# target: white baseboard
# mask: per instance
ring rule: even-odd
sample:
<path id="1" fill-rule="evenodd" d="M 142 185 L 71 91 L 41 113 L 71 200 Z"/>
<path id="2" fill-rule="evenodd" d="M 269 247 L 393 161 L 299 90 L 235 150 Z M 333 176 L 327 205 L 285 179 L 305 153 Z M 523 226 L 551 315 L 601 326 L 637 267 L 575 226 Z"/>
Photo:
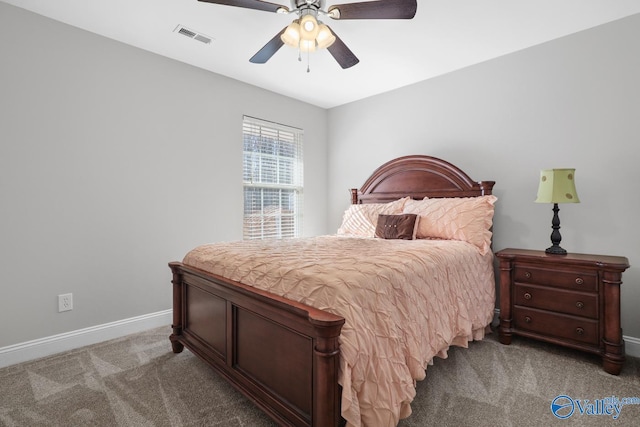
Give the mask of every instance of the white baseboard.
<path id="1" fill-rule="evenodd" d="M 0 348 L 0 368 L 23 362 L 32 360 L 69 350 L 125 336 L 134 333 L 140 332 L 158 327 L 171 325 L 172 319 L 172 309 L 157 312 L 86 328 Z"/>
<path id="2" fill-rule="evenodd" d="M 625 351 L 626 355 L 634 357 L 640 358 L 640 338 L 632 337 L 623 335 L 623 339 L 625 342 Z"/>

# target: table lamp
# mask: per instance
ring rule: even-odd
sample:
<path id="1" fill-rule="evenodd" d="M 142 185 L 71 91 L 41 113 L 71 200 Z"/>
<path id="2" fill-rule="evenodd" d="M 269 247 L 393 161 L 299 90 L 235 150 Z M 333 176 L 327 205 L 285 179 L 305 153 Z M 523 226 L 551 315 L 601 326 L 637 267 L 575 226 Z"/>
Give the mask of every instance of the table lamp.
<path id="1" fill-rule="evenodd" d="M 574 177 L 575 169 L 546 169 L 540 171 L 540 179 L 536 203 L 554 203 L 553 212 L 551 241 L 553 245 L 545 250 L 546 253 L 563 255 L 568 252 L 560 247 L 561 237 L 559 230 L 560 226 L 558 203 L 580 203 L 577 195 L 575 186 Z"/>

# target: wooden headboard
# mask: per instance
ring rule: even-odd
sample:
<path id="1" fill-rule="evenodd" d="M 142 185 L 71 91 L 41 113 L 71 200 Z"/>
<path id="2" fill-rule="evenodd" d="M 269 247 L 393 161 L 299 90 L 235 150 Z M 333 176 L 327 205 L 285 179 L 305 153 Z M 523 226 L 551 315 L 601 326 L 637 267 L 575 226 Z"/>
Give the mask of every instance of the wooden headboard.
<path id="1" fill-rule="evenodd" d="M 397 158 L 386 163 L 376 169 L 361 188 L 351 190 L 351 204 L 368 203 L 380 203 L 389 202 L 404 197 L 409 196 L 415 199 L 451 197 L 473 197 L 491 194 L 495 181 L 474 181 L 467 174 L 457 167 L 446 161 L 433 157 L 421 155 L 411 155 Z"/>

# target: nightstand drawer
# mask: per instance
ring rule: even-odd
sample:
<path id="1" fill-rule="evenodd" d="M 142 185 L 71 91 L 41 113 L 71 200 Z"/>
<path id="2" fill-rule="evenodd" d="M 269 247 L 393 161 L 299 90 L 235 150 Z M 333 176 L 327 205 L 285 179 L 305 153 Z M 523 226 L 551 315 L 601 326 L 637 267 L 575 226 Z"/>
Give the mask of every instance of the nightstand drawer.
<path id="1" fill-rule="evenodd" d="M 578 318 L 576 317 L 521 307 L 514 307 L 513 319 L 515 328 L 520 330 L 538 333 L 545 336 L 571 340 L 591 344 L 595 346 L 599 345 L 598 338 L 598 322 L 594 320 Z"/>
<path id="2" fill-rule="evenodd" d="M 556 267 L 552 269 L 547 269 L 520 264 L 515 266 L 513 274 L 514 282 L 545 285 L 552 285 L 576 290 L 591 291 L 597 291 L 597 276 L 595 273 L 580 271 L 563 270 Z"/>
<path id="3" fill-rule="evenodd" d="M 597 294 L 577 292 L 561 289 L 557 289 L 532 285 L 515 284 L 513 297 L 515 305 L 537 308 L 552 311 L 597 319 L 598 317 L 598 299 Z"/>

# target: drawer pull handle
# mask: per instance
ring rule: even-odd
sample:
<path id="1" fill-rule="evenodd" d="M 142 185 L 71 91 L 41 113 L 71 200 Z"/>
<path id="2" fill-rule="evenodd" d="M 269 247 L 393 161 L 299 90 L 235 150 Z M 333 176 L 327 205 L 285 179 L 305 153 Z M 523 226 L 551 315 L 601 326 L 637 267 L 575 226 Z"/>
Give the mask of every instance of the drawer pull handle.
<path id="1" fill-rule="evenodd" d="M 527 279 L 531 278 L 532 274 L 531 276 L 531 273 L 528 271 L 525 272 L 525 276 Z"/>
<path id="2" fill-rule="evenodd" d="M 576 307 L 579 309 L 583 309 L 584 307 L 584 303 L 580 301 L 576 302 Z"/>
<path id="3" fill-rule="evenodd" d="M 526 323 L 531 323 L 531 319 L 532 320 L 529 316 L 525 316 L 524 320 L 525 320 Z"/>
<path id="4" fill-rule="evenodd" d="M 524 294 L 524 298 L 527 300 L 531 300 L 532 296 L 531 294 L 527 292 L 527 293 Z"/>
<path id="5" fill-rule="evenodd" d="M 581 278 L 579 277 L 575 279 L 575 283 L 579 285 L 582 285 L 584 282 L 585 281 Z"/>
<path id="6" fill-rule="evenodd" d="M 584 329 L 580 327 L 576 328 L 576 333 L 579 335 L 583 335 L 584 333 Z"/>

